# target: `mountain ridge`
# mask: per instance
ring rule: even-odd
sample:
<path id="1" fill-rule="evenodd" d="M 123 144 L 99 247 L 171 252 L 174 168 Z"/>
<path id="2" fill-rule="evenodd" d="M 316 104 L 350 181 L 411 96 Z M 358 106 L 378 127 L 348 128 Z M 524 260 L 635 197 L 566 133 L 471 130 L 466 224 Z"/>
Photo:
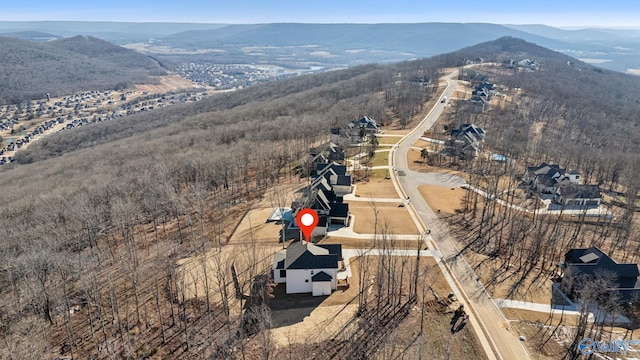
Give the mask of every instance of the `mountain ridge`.
<path id="1" fill-rule="evenodd" d="M 151 75 L 161 75 L 166 72 L 153 60 L 147 56 L 96 38 L 74 38 L 57 40 L 41 43 L 5 37 L 0 37 L 0 56 L 3 60 L 0 64 L 0 102 L 13 103 L 29 99 L 43 98 L 45 93 L 49 93 L 53 96 L 61 96 L 77 91 L 110 89 L 121 83 L 147 81 Z"/>

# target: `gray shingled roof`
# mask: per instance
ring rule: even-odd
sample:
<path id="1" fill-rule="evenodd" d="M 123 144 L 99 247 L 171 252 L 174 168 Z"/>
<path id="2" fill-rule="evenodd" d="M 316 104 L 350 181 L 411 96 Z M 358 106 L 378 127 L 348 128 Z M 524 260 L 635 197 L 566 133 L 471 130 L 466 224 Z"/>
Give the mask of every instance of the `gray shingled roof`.
<path id="1" fill-rule="evenodd" d="M 338 268 L 338 255 L 334 254 L 330 254 L 329 250 L 313 244 L 298 241 L 291 244 L 287 249 L 285 263 L 285 269 L 307 269 L 330 268 Z"/>
<path id="2" fill-rule="evenodd" d="M 595 246 L 590 248 L 580 248 L 572 249 L 565 254 L 565 263 L 568 268 L 571 268 L 572 273 L 575 275 L 581 274 L 594 276 L 599 272 L 606 271 L 615 275 L 620 288 L 632 288 L 636 286 L 637 277 L 640 276 L 640 272 L 637 264 L 619 264 L 605 254 Z"/>

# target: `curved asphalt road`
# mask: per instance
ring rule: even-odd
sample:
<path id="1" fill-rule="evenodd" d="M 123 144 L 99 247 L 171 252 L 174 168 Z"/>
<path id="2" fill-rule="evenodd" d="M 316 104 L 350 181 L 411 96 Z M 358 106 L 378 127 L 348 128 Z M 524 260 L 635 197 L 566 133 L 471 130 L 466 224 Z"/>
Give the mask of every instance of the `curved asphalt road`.
<path id="1" fill-rule="evenodd" d="M 389 157 L 395 164 L 398 185 L 403 193 L 411 199 L 411 205 L 424 225 L 426 229 L 430 229 L 430 234 L 434 242 L 428 242 L 430 250 L 439 250 L 449 269 L 454 278 L 454 284 L 462 294 L 480 328 L 483 334 L 478 334 L 483 345 L 493 351 L 487 353 L 487 357 L 507 360 L 516 359 L 531 359 L 530 355 L 502 313 L 485 290 L 483 285 L 476 280 L 476 276 L 471 267 L 459 253 L 448 231 L 429 207 L 417 189 L 418 186 L 426 183 L 436 185 L 440 183 L 444 186 L 461 186 L 465 181 L 456 176 L 418 173 L 409 169 L 407 162 L 407 152 L 411 146 L 424 132 L 432 127 L 447 105 L 439 101 L 416 128 L 395 146 L 390 150 L 395 153 Z M 455 71 L 445 77 L 448 84 L 440 99 L 445 95 L 449 100 L 454 93 L 457 83 L 451 79 L 459 73 Z"/>

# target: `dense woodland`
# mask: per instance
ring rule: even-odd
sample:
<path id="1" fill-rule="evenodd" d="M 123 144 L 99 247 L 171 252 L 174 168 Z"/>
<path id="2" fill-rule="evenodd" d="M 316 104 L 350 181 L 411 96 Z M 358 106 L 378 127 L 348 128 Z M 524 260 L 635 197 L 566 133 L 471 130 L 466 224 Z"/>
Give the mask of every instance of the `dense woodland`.
<path id="1" fill-rule="evenodd" d="M 382 122 L 389 121 L 389 112 L 401 114 L 406 121 L 419 112 L 436 87 L 410 81 L 415 76 L 435 80 L 439 66 L 433 59 L 387 67 L 373 65 L 276 82 L 211 97 L 190 106 L 178 105 L 52 135 L 34 144 L 19 156 L 22 164 L 6 168 L 1 179 L 3 190 L 0 201 L 2 267 L 0 272 L 2 336 L 7 340 L 0 345 L 3 356 L 42 358 L 57 353 L 80 358 L 89 353 L 99 358 L 141 357 L 158 351 L 168 357 L 193 357 L 197 354 L 222 354 L 245 343 L 243 337 L 235 337 L 242 319 L 228 311 L 229 304 L 184 300 L 184 285 L 179 283 L 177 260 L 201 254 L 224 243 L 244 208 L 273 185 L 292 177 L 292 170 L 311 144 L 327 139 L 330 126 L 343 126 L 352 119 L 367 114 Z M 244 266 L 237 264 L 239 276 L 250 284 L 262 260 L 272 257 L 252 250 L 253 257 Z M 225 292 L 221 299 L 232 298 L 228 263 L 224 260 L 218 283 L 226 284 L 211 291 Z M 219 335 L 205 324 L 226 323 Z M 78 305 L 82 311 L 69 316 Z"/>
<path id="2" fill-rule="evenodd" d="M 0 103 L 9 104 L 28 100 L 45 98 L 47 92 L 53 97 L 67 95 L 79 91 L 112 89 L 125 86 L 130 83 L 149 81 L 149 75 L 162 75 L 166 72 L 157 62 L 147 56 L 96 38 L 79 36 L 42 43 L 33 42 L 0 36 L 0 85 Z"/>
<path id="3" fill-rule="evenodd" d="M 632 128 L 614 140 L 607 138 L 609 127 L 624 129 L 634 111 L 596 105 L 612 100 L 577 90 L 583 87 L 604 87 L 608 76 L 633 99 L 622 104 L 637 104 L 636 84 L 623 75 L 599 71 L 580 63 L 566 64 L 566 57 L 514 39 L 503 39 L 470 49 L 429 59 L 389 65 L 370 65 L 279 81 L 204 99 L 197 103 L 160 109 L 49 136 L 17 154 L 19 165 L 6 165 L 0 177 L 0 260 L 0 335 L 0 353 L 4 357 L 40 359 L 58 354 L 83 359 L 90 353 L 96 358 L 143 358 L 157 353 L 169 357 L 242 357 L 253 353 L 244 340 L 245 315 L 230 311 L 233 296 L 227 258 L 216 256 L 218 269 L 209 289 L 221 300 L 210 303 L 208 295 L 195 301 L 185 301 L 185 286 L 178 275 L 178 260 L 203 253 L 225 244 L 230 229 L 249 204 L 269 188 L 289 178 L 309 146 L 327 138 L 329 127 L 340 126 L 364 114 L 384 123 L 396 118 L 406 125 L 434 93 L 439 68 L 460 65 L 464 57 L 482 56 L 494 60 L 510 57 L 536 57 L 545 67 L 538 73 L 520 73 L 491 81 L 523 88 L 531 102 L 481 115 L 459 111 L 459 122 L 474 121 L 490 130 L 493 146 L 513 158 L 535 161 L 547 158 L 562 162 L 621 190 L 633 188 L 626 155 L 638 146 L 638 132 Z M 246 264 L 237 264 L 241 282 L 249 289 L 262 261 L 271 257 L 248 244 Z M 548 141 L 533 143 L 525 136 L 540 116 L 549 118 Z M 478 231 L 469 214 L 490 218 L 489 209 L 468 198 L 465 220 Z M 596 112 L 583 111 L 553 82 L 559 78 Z M 259 357 L 270 358 L 268 332 L 258 326 Z M 394 312 L 413 299 L 386 292 L 385 298 Z M 529 249 L 518 237 L 503 236 L 513 254 Z M 594 163 L 597 155 L 621 159 L 617 178 L 612 176 L 612 160 Z M 362 308 L 382 309 L 375 296 L 363 300 Z M 573 143 L 586 154 L 583 158 L 562 151 Z M 526 234 L 532 223 L 521 221 L 513 233 Z M 503 225 L 480 228 L 481 233 L 508 229 Z M 607 119 L 602 131 L 594 131 L 600 119 Z M 364 356 L 354 348 L 352 356 Z M 569 142 L 565 135 L 580 138 Z M 560 74 L 574 70 L 576 76 Z M 553 231 L 552 224 L 540 231 Z"/>

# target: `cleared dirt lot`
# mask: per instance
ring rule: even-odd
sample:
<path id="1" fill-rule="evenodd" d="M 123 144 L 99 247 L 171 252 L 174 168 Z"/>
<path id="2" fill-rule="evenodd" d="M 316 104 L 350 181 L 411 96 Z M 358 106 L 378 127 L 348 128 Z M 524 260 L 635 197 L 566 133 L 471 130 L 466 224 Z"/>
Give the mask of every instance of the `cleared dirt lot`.
<path id="1" fill-rule="evenodd" d="M 367 182 L 360 182 L 356 184 L 356 196 L 364 198 L 399 198 L 398 194 L 390 179 L 383 179 L 375 178 Z"/>
<path id="2" fill-rule="evenodd" d="M 420 150 L 415 149 L 411 149 L 407 154 L 407 161 L 410 169 L 415 171 L 424 172 L 437 172 L 449 174 L 453 174 L 459 176 L 469 182 L 469 176 L 464 172 L 444 167 L 434 166 L 428 165 L 427 163 L 423 163 L 423 160 L 420 155 Z M 434 162 L 435 160 L 437 165 L 439 160 L 443 166 L 448 164 L 451 159 L 443 155 L 439 155 L 435 154 Z"/>
<path id="3" fill-rule="evenodd" d="M 459 188 L 442 187 L 430 185 L 423 185 L 418 187 L 418 189 L 429 206 L 434 211 L 440 210 L 441 213 L 450 214 L 454 214 L 456 210 L 462 208 L 461 204 L 462 200 L 466 193 L 465 189 Z"/>
<path id="4" fill-rule="evenodd" d="M 253 205 L 242 217 L 230 238 L 229 244 L 247 243 L 253 240 L 263 243 L 272 243 L 277 244 L 279 240 L 281 225 L 275 222 L 267 223 L 267 219 L 274 209 L 277 206 L 289 207 L 294 199 L 301 194 L 297 192 L 306 182 L 303 180 L 297 179 L 289 184 L 284 184 L 266 193 L 263 199 Z"/>
<path id="5" fill-rule="evenodd" d="M 417 228 L 405 207 L 400 207 L 395 203 L 374 203 L 378 214 L 378 222 L 379 230 L 387 226 L 389 233 L 396 234 L 411 234 L 418 235 L 419 233 Z M 354 230 L 356 233 L 369 234 L 374 233 L 375 216 L 373 207 L 367 202 L 352 202 L 349 203 L 350 212 L 355 216 Z"/>
<path id="6" fill-rule="evenodd" d="M 139 84 L 135 85 L 135 88 L 140 91 L 145 91 L 153 94 L 188 89 L 205 89 L 206 87 L 202 86 L 191 81 L 187 79 L 181 77 L 177 75 L 168 75 L 162 76 L 153 77 L 153 80 L 155 80 L 156 84 Z"/>
<path id="7" fill-rule="evenodd" d="M 264 208 L 252 209 L 246 214 L 233 235 L 230 240 L 230 244 L 248 242 L 253 239 L 258 242 L 272 242 L 277 243 L 279 239 L 279 233 L 282 227 L 281 225 L 274 222 L 267 223 L 266 220 L 275 208 L 271 207 Z"/>

